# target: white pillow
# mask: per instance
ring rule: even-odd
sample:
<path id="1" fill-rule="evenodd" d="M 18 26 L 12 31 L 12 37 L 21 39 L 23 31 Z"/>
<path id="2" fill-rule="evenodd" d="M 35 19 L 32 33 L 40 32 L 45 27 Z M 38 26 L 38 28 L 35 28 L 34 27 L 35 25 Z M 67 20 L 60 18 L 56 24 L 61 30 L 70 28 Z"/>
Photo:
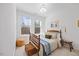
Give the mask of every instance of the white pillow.
<path id="1" fill-rule="evenodd" d="M 54 33 L 53 31 L 52 35 L 52 39 L 57 39 L 57 33 Z"/>
<path id="2" fill-rule="evenodd" d="M 60 38 L 60 33 L 57 33 L 57 38 Z"/>

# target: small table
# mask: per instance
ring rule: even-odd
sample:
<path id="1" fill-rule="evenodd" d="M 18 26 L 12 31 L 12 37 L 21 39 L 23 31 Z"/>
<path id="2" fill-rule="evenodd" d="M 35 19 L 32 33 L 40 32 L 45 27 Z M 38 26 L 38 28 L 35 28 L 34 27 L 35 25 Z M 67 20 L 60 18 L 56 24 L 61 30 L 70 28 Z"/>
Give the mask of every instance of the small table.
<path id="1" fill-rule="evenodd" d="M 61 45 L 64 46 L 64 47 L 68 45 L 70 49 L 70 53 L 72 51 L 73 47 L 72 42 L 71 41 L 61 40 Z"/>

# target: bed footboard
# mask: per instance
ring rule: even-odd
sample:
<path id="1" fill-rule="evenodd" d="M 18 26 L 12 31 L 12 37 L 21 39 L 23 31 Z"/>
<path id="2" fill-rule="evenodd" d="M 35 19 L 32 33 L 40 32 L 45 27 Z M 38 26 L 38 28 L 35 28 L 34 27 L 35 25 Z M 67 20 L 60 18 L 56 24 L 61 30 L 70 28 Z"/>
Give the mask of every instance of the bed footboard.
<path id="1" fill-rule="evenodd" d="M 32 56 L 33 54 L 39 53 L 40 47 L 40 37 L 37 36 L 33 34 L 30 34 L 29 40 L 29 44 L 25 45 L 25 50 L 28 56 Z M 40 54 L 38 54 L 38 55 L 39 55 Z"/>

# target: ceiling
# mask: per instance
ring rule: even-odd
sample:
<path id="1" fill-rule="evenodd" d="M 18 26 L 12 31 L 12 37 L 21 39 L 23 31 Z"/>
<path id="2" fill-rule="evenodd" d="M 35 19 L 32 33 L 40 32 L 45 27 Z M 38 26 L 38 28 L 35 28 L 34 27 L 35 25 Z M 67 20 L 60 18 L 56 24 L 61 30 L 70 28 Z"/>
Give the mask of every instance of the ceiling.
<path id="1" fill-rule="evenodd" d="M 79 4 L 77 3 L 72 4 L 74 3 L 67 4 L 69 3 L 46 3 L 48 4 L 43 3 L 46 5 L 46 9 L 47 9 L 46 13 L 41 14 L 40 11 L 41 3 L 17 3 L 16 6 L 17 9 L 21 10 L 32 13 L 38 14 L 44 16 L 44 15 L 47 16 L 51 14 L 54 14 L 58 12 L 59 14 L 60 10 L 62 13 L 64 11 L 65 12 L 69 10 L 69 9 L 73 9 L 71 10 L 75 9 L 79 10 Z M 73 11 L 72 10 L 72 12 L 73 12 Z"/>
<path id="2" fill-rule="evenodd" d="M 16 6 L 17 9 L 28 12 L 33 13 L 39 14 L 39 15 L 43 15 L 43 16 L 47 14 L 50 8 L 50 5 L 52 4 L 46 4 L 45 3 L 47 12 L 43 14 L 41 13 L 40 13 L 41 3 L 17 3 Z"/>

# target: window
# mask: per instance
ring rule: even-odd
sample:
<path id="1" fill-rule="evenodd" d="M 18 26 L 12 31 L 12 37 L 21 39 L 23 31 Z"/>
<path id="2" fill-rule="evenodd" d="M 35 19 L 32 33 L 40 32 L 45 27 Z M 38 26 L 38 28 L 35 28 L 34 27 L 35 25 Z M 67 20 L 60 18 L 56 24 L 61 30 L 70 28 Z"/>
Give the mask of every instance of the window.
<path id="1" fill-rule="evenodd" d="M 21 34 L 30 34 L 30 31 L 31 21 L 30 17 L 22 16 L 22 23 L 21 30 Z"/>
<path id="2" fill-rule="evenodd" d="M 36 20 L 35 23 L 35 31 L 36 35 L 38 33 L 40 33 L 40 28 L 41 22 L 38 20 Z"/>

